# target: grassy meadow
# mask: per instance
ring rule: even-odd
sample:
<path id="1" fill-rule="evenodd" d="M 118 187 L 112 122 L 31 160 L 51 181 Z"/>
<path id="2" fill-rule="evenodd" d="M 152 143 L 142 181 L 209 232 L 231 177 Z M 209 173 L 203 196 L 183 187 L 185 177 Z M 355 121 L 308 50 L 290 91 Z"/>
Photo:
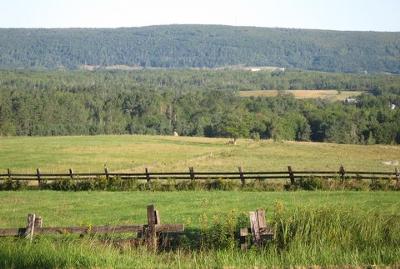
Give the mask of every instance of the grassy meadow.
<path id="1" fill-rule="evenodd" d="M 189 166 L 193 166 L 196 171 L 236 171 L 238 166 L 242 166 L 246 171 L 286 170 L 289 164 L 295 169 L 337 170 L 342 163 L 347 170 L 384 171 L 394 171 L 394 165 L 400 161 L 400 147 L 389 145 L 352 145 L 304 142 L 289 142 L 257 141 L 239 139 L 236 146 L 228 144 L 229 139 L 217 138 L 123 135 L 119 136 L 111 135 L 107 136 L 30 137 L 0 137 L 0 170 L 4 171 L 8 168 L 18 172 L 32 172 L 39 167 L 42 172 L 64 172 L 71 168 L 78 172 L 89 172 L 102 171 L 105 164 L 111 171 L 126 172 L 130 171 L 143 172 L 146 166 L 152 171 L 187 171 Z"/>
<path id="2" fill-rule="evenodd" d="M 82 226 L 146 223 L 146 205 L 153 203 L 160 212 L 162 223 L 184 223 L 186 232 L 177 239 L 178 247 L 153 254 L 142 248 L 121 247 L 102 243 L 95 237 L 87 236 L 82 239 L 72 235 L 54 236 L 37 236 L 32 243 L 24 239 L 0 238 L 0 268 L 228 268 L 249 268 L 307 266 L 337 267 L 344 266 L 355 267 L 375 265 L 396 267 L 400 265 L 400 201 L 398 192 L 386 191 L 288 191 L 284 192 L 212 191 L 170 191 L 166 192 L 144 191 L 36 191 L 0 191 L 0 228 L 25 226 L 27 214 L 32 212 L 43 216 L 45 226 Z M 29 137 L 0 137 L 0 169 L 4 170 L 8 168 L 20 172 L 31 172 L 39 166 L 43 172 L 62 172 L 71 167 L 76 171 L 87 172 L 102 171 L 105 164 L 112 171 L 143 171 L 146 166 L 153 171 L 186 171 L 190 165 L 198 171 L 215 170 L 236 171 L 237 166 L 243 166 L 245 170 L 285 170 L 289 164 L 296 169 L 337 169 L 342 164 L 349 170 L 367 170 L 393 171 L 394 166 L 385 164 L 400 161 L 400 147 L 388 145 L 345 145 L 322 143 L 258 141 L 239 139 L 237 146 L 228 145 L 228 139 L 158 136 L 124 136 Z M 275 231 L 275 239 L 261 249 L 252 249 L 242 252 L 238 246 L 237 230 L 248 225 L 248 211 L 264 207 L 267 211 L 267 219 Z"/>
<path id="3" fill-rule="evenodd" d="M 120 248 L 110 244 L 103 244 L 91 237 L 80 239 L 76 236 L 39 236 L 31 243 L 23 239 L 0 239 L 0 268 L 133 268 L 245 268 L 281 266 L 342 266 L 389 265 L 394 267 L 400 264 L 400 230 L 399 197 L 397 192 L 290 192 L 282 193 L 210 192 L 77 192 L 22 191 L 18 192 L 0 192 L 0 227 L 17 227 L 24 226 L 27 212 L 35 212 L 43 217 L 45 226 L 92 225 L 146 223 L 146 205 L 153 202 L 159 210 L 162 223 L 183 223 L 188 234 L 179 238 L 180 248 L 152 254 L 143 249 Z M 251 249 L 245 253 L 239 250 L 235 235 L 237 228 L 247 224 L 246 213 L 257 208 L 267 208 L 267 219 L 276 231 L 276 238 L 263 249 Z"/>
<path id="4" fill-rule="evenodd" d="M 275 97 L 280 93 L 293 95 L 297 99 L 322 99 L 332 101 L 342 101 L 349 98 L 361 95 L 364 92 L 360 91 L 348 91 L 326 90 L 285 90 L 281 91 L 275 90 L 251 90 L 247 91 L 240 91 L 239 94 L 242 97 Z"/>

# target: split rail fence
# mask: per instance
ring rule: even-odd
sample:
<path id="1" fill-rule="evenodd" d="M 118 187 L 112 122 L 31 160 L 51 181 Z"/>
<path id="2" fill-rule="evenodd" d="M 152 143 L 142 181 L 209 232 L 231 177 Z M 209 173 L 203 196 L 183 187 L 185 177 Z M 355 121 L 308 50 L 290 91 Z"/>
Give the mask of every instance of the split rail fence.
<path id="1" fill-rule="evenodd" d="M 129 233 L 135 233 L 139 236 L 136 238 L 118 241 L 127 241 L 136 245 L 142 244 L 147 245 L 148 248 L 153 250 L 158 248 L 161 235 L 171 233 L 182 233 L 184 230 L 184 224 L 161 224 L 160 219 L 159 211 L 155 209 L 154 205 L 147 205 L 147 224 L 134 224 L 130 225 L 104 226 L 76 227 L 43 227 L 43 218 L 33 213 L 28 214 L 27 225 L 22 228 L 0 228 L 0 237 L 5 237 L 9 236 L 18 237 L 23 237 L 32 240 L 34 235 L 45 234 L 78 234 L 82 236 L 90 234 L 106 234 Z"/>
<path id="2" fill-rule="evenodd" d="M 144 173 L 128 173 L 110 172 L 106 167 L 102 173 L 75 173 L 73 169 L 69 169 L 68 173 L 42 173 L 39 168 L 33 173 L 15 173 L 8 169 L 6 173 L 0 174 L 0 181 L 5 180 L 38 181 L 39 185 L 43 180 L 61 180 L 65 179 L 78 180 L 88 180 L 103 177 L 107 179 L 116 178 L 123 180 L 145 180 L 150 183 L 153 180 L 166 180 L 170 179 L 179 180 L 203 180 L 212 179 L 235 180 L 240 180 L 243 186 L 248 179 L 262 180 L 281 179 L 289 179 L 293 185 L 296 179 L 314 178 L 347 180 L 348 179 L 359 179 L 374 180 L 378 179 L 389 180 L 395 180 L 400 181 L 400 173 L 398 168 L 395 168 L 393 172 L 361 171 L 348 171 L 342 166 L 336 171 L 316 171 L 308 170 L 304 171 L 294 170 L 290 165 L 286 171 L 265 171 L 257 172 L 251 171 L 247 172 L 240 166 L 236 172 L 195 172 L 194 167 L 189 167 L 188 172 L 152 172 L 146 167 Z"/>

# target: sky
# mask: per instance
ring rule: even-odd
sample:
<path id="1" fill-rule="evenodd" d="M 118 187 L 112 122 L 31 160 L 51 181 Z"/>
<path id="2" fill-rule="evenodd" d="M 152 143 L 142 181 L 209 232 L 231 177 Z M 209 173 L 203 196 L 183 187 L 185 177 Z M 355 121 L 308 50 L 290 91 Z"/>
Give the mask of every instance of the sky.
<path id="1" fill-rule="evenodd" d="M 219 24 L 239 26 L 276 27 L 291 28 L 322 29 L 368 31 L 400 31 L 400 0 L 0 0 L 0 28 L 94 28 L 135 27 L 139 26 L 173 24 Z"/>

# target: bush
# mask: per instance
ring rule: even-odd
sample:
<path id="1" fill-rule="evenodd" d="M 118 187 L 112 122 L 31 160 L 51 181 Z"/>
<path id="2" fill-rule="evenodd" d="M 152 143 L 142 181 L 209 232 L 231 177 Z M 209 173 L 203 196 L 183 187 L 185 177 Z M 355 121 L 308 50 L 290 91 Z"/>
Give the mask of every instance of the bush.
<path id="1" fill-rule="evenodd" d="M 322 190 L 323 188 L 323 183 L 321 179 L 314 177 L 309 177 L 311 178 L 302 179 L 297 182 L 299 188 L 303 189 L 304 190 L 311 190 L 309 191 L 318 190 Z"/>
<path id="2" fill-rule="evenodd" d="M 13 190 L 22 190 L 27 188 L 28 184 L 28 182 L 26 181 L 16 180 L 8 179 L 0 183 L 0 190 L 8 191 Z"/>
<path id="3" fill-rule="evenodd" d="M 387 180 L 385 180 L 373 179 L 370 184 L 369 186 L 371 190 L 376 190 L 374 191 L 381 190 L 388 190 L 390 182 Z"/>
<path id="4" fill-rule="evenodd" d="M 214 190 L 231 191 L 235 190 L 250 191 L 290 191 L 305 190 L 309 191 L 322 190 L 342 190 L 365 191 L 369 190 L 380 191 L 400 191 L 400 185 L 394 180 L 391 181 L 375 179 L 370 182 L 366 180 L 358 179 L 347 180 L 343 181 L 337 178 L 332 179 L 328 179 L 313 177 L 296 180 L 294 184 L 283 181 L 273 181 L 260 179 L 252 180 L 247 180 L 243 186 L 240 180 L 214 179 L 178 180 L 173 179 L 163 180 L 153 180 L 149 182 L 142 180 L 130 179 L 124 180 L 118 177 L 111 177 L 108 179 L 104 177 L 98 177 L 94 179 L 84 180 L 67 178 L 49 181 L 43 180 L 38 187 L 34 186 L 29 187 L 34 188 L 64 191 L 88 191 L 92 190 L 113 191 L 197 191 L 202 190 L 207 191 Z M 0 183 L 0 190 L 19 190 L 28 188 L 28 181 L 11 180 L 7 179 Z"/>

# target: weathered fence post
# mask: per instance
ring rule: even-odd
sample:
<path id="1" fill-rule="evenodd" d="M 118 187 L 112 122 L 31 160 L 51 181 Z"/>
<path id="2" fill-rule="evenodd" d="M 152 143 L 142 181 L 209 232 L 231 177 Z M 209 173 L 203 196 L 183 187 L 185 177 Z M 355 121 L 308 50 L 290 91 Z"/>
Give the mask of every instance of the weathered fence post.
<path id="1" fill-rule="evenodd" d="M 400 172 L 398 168 L 396 166 L 395 171 L 395 172 L 397 184 L 398 186 L 400 183 Z"/>
<path id="2" fill-rule="evenodd" d="M 105 175 L 107 180 L 109 180 L 109 174 L 108 169 L 106 166 L 104 169 Z"/>
<path id="3" fill-rule="evenodd" d="M 34 230 L 35 226 L 35 218 L 36 218 L 35 214 L 29 213 L 31 214 L 28 214 L 27 222 L 27 226 L 24 235 L 24 237 L 31 240 L 33 239 Z"/>
<path id="4" fill-rule="evenodd" d="M 43 220 L 41 216 L 35 216 L 34 226 L 36 230 L 36 228 L 42 228 L 43 224 Z"/>
<path id="5" fill-rule="evenodd" d="M 155 210 L 154 205 L 148 205 L 147 208 L 147 216 L 148 224 L 146 236 L 146 243 L 149 250 L 154 251 L 157 249 L 157 239 L 156 228 L 157 222 L 160 222 L 158 214 L 158 211 Z"/>
<path id="6" fill-rule="evenodd" d="M 295 180 L 294 173 L 291 166 L 288 166 L 288 172 L 291 183 L 291 185 L 294 185 L 295 184 Z"/>
<path id="7" fill-rule="evenodd" d="M 150 175 L 148 168 L 145 168 L 145 171 L 147 183 L 150 183 L 151 180 Z"/>
<path id="8" fill-rule="evenodd" d="M 70 178 L 73 179 L 73 171 L 71 167 L 69 170 L 69 172 Z"/>
<path id="9" fill-rule="evenodd" d="M 345 173 L 346 173 L 344 168 L 343 165 L 341 165 L 339 170 L 340 178 L 341 176 L 341 181 L 344 182 L 345 178 Z"/>
<path id="10" fill-rule="evenodd" d="M 238 166 L 239 174 L 242 186 L 243 188 L 245 185 L 245 180 L 242 167 L 240 166 L 239 168 Z"/>
<path id="11" fill-rule="evenodd" d="M 41 178 L 40 169 L 38 168 L 37 167 L 36 172 L 38 182 L 38 186 L 42 185 L 41 184 Z"/>
<path id="12" fill-rule="evenodd" d="M 8 180 L 11 180 L 11 171 L 8 167 L 7 172 Z"/>
<path id="13" fill-rule="evenodd" d="M 195 176 L 194 169 L 193 167 L 189 167 L 190 178 L 191 180 L 195 180 Z"/>
<path id="14" fill-rule="evenodd" d="M 265 210 L 261 209 L 256 209 L 258 210 L 249 212 L 250 224 L 250 228 L 240 228 L 241 246 L 242 250 L 247 249 L 248 247 L 248 243 L 247 236 L 251 233 L 252 238 L 252 242 L 257 246 L 261 246 L 267 241 L 273 239 L 274 233 L 271 227 L 267 223 L 265 217 Z"/>

